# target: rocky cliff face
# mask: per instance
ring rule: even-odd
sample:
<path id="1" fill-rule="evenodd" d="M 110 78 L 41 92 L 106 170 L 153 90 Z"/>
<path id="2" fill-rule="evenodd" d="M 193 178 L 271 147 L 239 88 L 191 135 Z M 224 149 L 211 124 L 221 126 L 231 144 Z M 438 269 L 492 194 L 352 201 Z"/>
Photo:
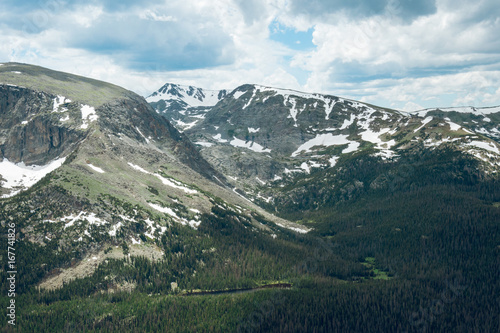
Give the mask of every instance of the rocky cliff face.
<path id="1" fill-rule="evenodd" d="M 12 163 L 22 163 L 26 166 L 43 166 L 54 160 L 68 156 L 83 141 L 98 130 L 109 135 L 124 136 L 169 152 L 183 163 L 210 179 L 216 178 L 223 180 L 223 176 L 216 172 L 202 157 L 188 139 L 170 124 L 167 120 L 156 113 L 141 97 L 123 89 L 97 81 L 81 78 L 64 73 L 54 72 L 38 67 L 12 63 L 0 66 L 0 150 L 2 158 Z M 98 97 L 89 96 L 98 90 Z M 37 80 L 41 81 L 39 86 L 34 85 Z M 81 88 L 81 97 L 77 92 Z"/>
<path id="2" fill-rule="evenodd" d="M 78 130 L 74 123 L 70 121 L 69 114 L 77 112 L 76 105 L 67 106 L 73 110 L 67 109 L 65 116 L 53 109 L 57 96 L 31 90 L 26 88 L 7 85 L 0 85 L 0 150 L 3 158 L 15 163 L 23 162 L 27 165 L 43 165 L 59 157 L 68 155 L 85 136 L 87 131 Z"/>

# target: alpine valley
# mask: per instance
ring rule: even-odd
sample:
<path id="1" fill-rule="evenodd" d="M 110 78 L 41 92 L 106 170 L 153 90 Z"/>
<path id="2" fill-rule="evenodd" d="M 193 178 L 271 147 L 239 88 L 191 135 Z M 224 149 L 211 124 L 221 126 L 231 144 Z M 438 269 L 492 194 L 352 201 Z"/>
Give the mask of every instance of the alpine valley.
<path id="1" fill-rule="evenodd" d="M 2 308 L 9 313 L 9 307 L 15 299 L 15 317 L 1 316 L 2 331 L 43 332 L 393 332 L 499 332 L 500 294 L 500 107 L 437 108 L 408 113 L 338 97 L 248 84 L 233 89 L 214 91 L 168 83 L 146 98 L 108 83 L 26 64 L 0 63 L 0 195 Z"/>

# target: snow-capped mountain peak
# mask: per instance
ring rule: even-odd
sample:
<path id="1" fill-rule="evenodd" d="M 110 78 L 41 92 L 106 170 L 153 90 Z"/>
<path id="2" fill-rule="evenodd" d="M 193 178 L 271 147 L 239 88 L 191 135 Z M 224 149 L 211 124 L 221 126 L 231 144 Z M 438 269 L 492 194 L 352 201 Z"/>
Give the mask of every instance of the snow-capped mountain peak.
<path id="1" fill-rule="evenodd" d="M 193 86 L 189 86 L 167 83 L 157 91 L 146 97 L 147 102 L 154 107 L 156 111 L 164 116 L 170 121 L 181 131 L 187 130 L 197 124 L 199 120 L 204 118 L 205 114 L 214 106 L 228 94 L 228 90 L 207 90 Z"/>
<path id="2" fill-rule="evenodd" d="M 219 101 L 226 96 L 227 92 L 226 90 L 207 90 L 192 86 L 180 85 L 169 83 L 167 83 L 158 90 L 147 97 L 146 100 L 150 103 L 163 101 L 171 103 L 175 101 L 183 103 L 188 107 L 214 106 Z"/>

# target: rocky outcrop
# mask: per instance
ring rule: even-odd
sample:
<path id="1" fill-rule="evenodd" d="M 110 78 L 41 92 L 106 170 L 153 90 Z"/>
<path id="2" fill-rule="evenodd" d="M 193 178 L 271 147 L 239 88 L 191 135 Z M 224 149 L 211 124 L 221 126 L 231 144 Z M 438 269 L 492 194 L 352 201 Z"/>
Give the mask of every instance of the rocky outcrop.
<path id="1" fill-rule="evenodd" d="M 78 130 L 73 126 L 60 121 L 60 114 L 52 113 L 55 96 L 20 87 L 5 85 L 0 85 L 0 150 L 3 157 L 14 163 L 23 162 L 27 165 L 43 165 L 58 157 L 66 155 L 74 149 L 75 145 L 85 137 L 86 133 Z"/>

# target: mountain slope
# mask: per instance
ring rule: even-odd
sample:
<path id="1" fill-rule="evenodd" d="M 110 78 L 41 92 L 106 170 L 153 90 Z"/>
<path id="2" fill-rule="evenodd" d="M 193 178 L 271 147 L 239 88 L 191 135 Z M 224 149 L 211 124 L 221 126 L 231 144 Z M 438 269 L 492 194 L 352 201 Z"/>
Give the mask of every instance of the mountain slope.
<path id="1" fill-rule="evenodd" d="M 409 113 L 412 115 L 417 115 L 421 117 L 433 116 L 447 121 L 452 122 L 479 134 L 482 134 L 498 142 L 500 139 L 500 132 L 497 125 L 500 123 L 500 107 L 450 107 L 446 108 L 427 109 Z"/>
<path id="2" fill-rule="evenodd" d="M 186 164 L 196 171 L 212 179 L 216 175 L 223 178 L 211 168 L 196 151 L 186 137 L 181 134 L 164 119 L 150 110 L 141 97 L 115 86 L 62 73 L 49 71 L 38 67 L 15 64 L 7 64 L 0 67 L 2 101 L 0 129 L 2 135 L 0 148 L 4 158 L 13 163 L 24 163 L 23 165 L 44 165 L 50 161 L 66 157 L 82 142 L 97 135 L 99 130 L 103 130 L 103 136 L 127 137 L 155 149 L 167 149 L 182 163 Z M 35 89 L 28 87 L 39 80 L 43 83 Z"/>
<path id="3" fill-rule="evenodd" d="M 52 248 L 52 259 L 44 258 L 47 266 L 34 281 L 39 282 L 50 270 L 56 269 L 42 286 L 48 288 L 55 288 L 76 277 L 91 274 L 98 264 L 110 258 L 124 258 L 121 248 L 105 253 L 106 248 L 122 245 L 136 255 L 144 255 L 159 259 L 163 252 L 159 247 L 161 238 L 176 228 L 197 230 L 214 208 L 231 211 L 243 223 L 266 235 L 280 232 L 275 224 L 265 226 L 253 216 L 265 221 L 273 220 L 285 226 L 292 224 L 269 214 L 236 194 L 225 186 L 224 177 L 207 163 L 186 137 L 180 133 L 136 94 L 104 83 L 30 66 L 9 63 L 0 66 L 0 139 L 3 158 L 1 171 L 3 198 L 0 203 L 3 218 L 15 219 L 24 246 Z M 103 87 L 106 99 L 87 98 L 87 92 Z M 42 85 L 30 84 L 31 89 L 20 85 L 36 81 L 42 74 Z M 87 259 L 96 257 L 94 266 L 87 267 Z M 83 86 L 87 87 L 81 98 L 76 92 Z"/>

